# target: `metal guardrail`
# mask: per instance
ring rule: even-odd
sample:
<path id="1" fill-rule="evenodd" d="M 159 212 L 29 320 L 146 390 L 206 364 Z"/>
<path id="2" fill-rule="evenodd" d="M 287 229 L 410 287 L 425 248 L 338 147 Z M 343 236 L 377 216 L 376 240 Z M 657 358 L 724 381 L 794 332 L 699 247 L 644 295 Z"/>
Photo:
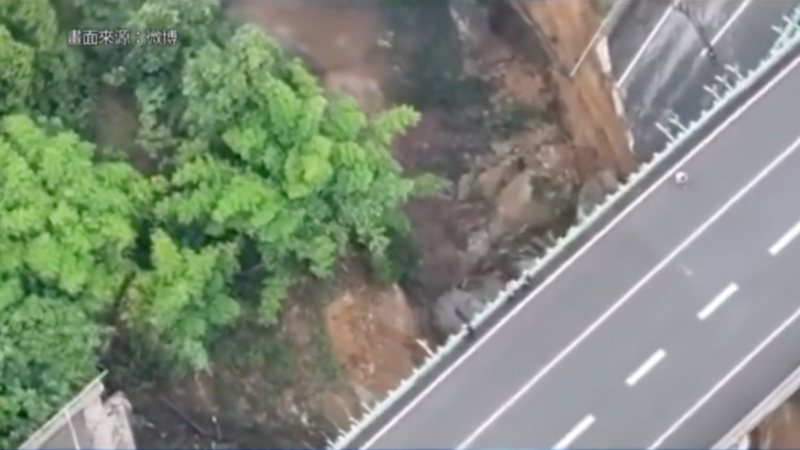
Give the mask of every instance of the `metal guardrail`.
<path id="1" fill-rule="evenodd" d="M 800 24 L 800 7 L 796 7 L 789 15 L 783 17 L 783 26 L 772 26 L 773 30 L 777 32 L 779 36 L 772 50 L 773 52 L 790 43 L 800 34 L 800 27 L 797 25 Z"/>
<path id="2" fill-rule="evenodd" d="M 579 237 L 605 213 L 618 203 L 623 196 L 631 195 L 648 173 L 678 149 L 691 140 L 695 131 L 713 122 L 713 118 L 720 110 L 733 103 L 740 93 L 754 85 L 765 73 L 769 71 L 794 47 L 800 44 L 800 29 L 795 24 L 794 16 L 787 18 L 775 45 L 766 58 L 745 76 L 736 67 L 728 67 L 729 72 L 734 75 L 735 85 L 726 79 L 719 79 L 724 95 L 715 89 L 716 99 L 711 108 L 704 110 L 699 119 L 687 125 L 682 124 L 677 119 L 672 122 L 678 132 L 662 129 L 670 140 L 666 149 L 656 154 L 651 161 L 642 164 L 625 185 L 610 195 L 582 221 L 574 226 L 538 259 L 532 267 L 524 271 L 522 276 L 507 283 L 503 291 L 480 312 L 473 317 L 471 324 L 473 328 L 479 328 L 514 295 L 539 272 L 552 264 L 561 251 Z M 335 440 L 329 442 L 329 448 L 333 450 L 345 449 L 366 428 L 378 418 L 399 399 L 408 393 L 418 380 L 430 374 L 442 359 L 453 351 L 466 337 L 466 328 L 458 333 L 450 336 L 446 342 L 432 353 L 421 366 L 415 368 L 412 374 L 404 380 L 382 400 L 373 405 L 363 404 L 365 414 L 360 420 L 352 419 L 349 430 L 341 432 Z"/>

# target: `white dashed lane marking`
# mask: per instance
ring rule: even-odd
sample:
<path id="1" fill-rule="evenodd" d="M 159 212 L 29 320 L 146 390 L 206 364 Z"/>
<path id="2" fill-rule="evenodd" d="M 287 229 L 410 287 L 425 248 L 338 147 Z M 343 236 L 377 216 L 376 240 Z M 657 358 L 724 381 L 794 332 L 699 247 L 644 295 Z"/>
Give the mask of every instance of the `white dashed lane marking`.
<path id="1" fill-rule="evenodd" d="M 661 361 L 666 356 L 666 352 L 661 348 L 652 355 L 638 368 L 625 380 L 626 384 L 632 387 L 637 383 Z"/>
<path id="2" fill-rule="evenodd" d="M 583 419 L 566 435 L 556 444 L 555 443 L 554 449 L 565 449 L 571 444 L 583 433 L 595 422 L 595 416 L 589 415 Z"/>
<path id="3" fill-rule="evenodd" d="M 710 316 L 729 298 L 738 290 L 737 284 L 731 283 L 697 314 L 698 319 L 702 321 L 706 319 Z"/>

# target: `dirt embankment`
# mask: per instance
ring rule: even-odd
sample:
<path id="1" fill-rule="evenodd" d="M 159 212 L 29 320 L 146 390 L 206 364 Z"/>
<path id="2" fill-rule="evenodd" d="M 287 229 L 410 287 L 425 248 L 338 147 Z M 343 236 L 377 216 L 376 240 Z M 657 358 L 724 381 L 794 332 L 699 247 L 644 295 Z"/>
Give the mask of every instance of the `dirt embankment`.
<path id="1" fill-rule="evenodd" d="M 568 75 L 589 43 L 600 22 L 596 9 L 591 6 L 592 1 L 554 1 L 532 2 L 513 0 L 514 6 L 543 40 L 548 41 L 555 67 L 555 79 L 562 99 L 566 105 L 564 118 L 577 146 L 596 149 L 599 158 L 615 162 L 618 173 L 626 174 L 635 168 L 636 162 L 629 149 L 624 122 L 619 118 L 612 99 L 613 82 L 604 74 L 595 52 L 591 52 L 581 67 L 571 79 Z"/>
<path id="2" fill-rule="evenodd" d="M 607 80 L 593 59 L 571 80 L 563 74 L 563 67 L 572 67 L 597 26 L 590 1 L 562 1 L 520 2 L 525 8 L 498 0 L 489 9 L 467 0 L 452 3 L 409 0 L 402 2 L 351 2 L 230 0 L 234 13 L 254 22 L 309 61 L 329 88 L 348 92 L 372 112 L 394 102 L 413 103 L 422 113 L 421 124 L 395 142 L 395 155 L 409 172 L 432 171 L 453 181 L 453 188 L 439 195 L 414 199 L 406 207 L 423 257 L 412 293 L 395 286 L 374 286 L 357 263 L 342 264 L 335 287 L 298 286 L 287 301 L 280 327 L 269 337 L 238 330 L 217 353 L 210 372 L 151 386 L 130 394 L 136 411 L 139 446 L 156 448 L 234 445 L 241 447 L 320 447 L 337 427 L 347 427 L 349 415 L 360 416 L 360 402 L 378 399 L 409 373 L 425 354 L 418 338 L 431 339 L 429 321 L 442 333 L 459 326 L 452 309 L 467 304 L 473 309 L 496 294 L 503 282 L 549 243 L 548 237 L 573 223 L 578 212 L 626 176 L 636 164 L 627 148 L 623 123 L 615 114 Z M 256 342 L 260 355 L 241 355 L 236 341 Z"/>

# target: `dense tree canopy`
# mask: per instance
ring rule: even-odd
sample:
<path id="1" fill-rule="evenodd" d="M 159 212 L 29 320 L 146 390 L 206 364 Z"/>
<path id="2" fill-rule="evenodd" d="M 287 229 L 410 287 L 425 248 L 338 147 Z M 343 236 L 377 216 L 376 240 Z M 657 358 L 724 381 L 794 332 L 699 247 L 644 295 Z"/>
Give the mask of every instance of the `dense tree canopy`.
<path id="1" fill-rule="evenodd" d="M 81 71 L 82 54 L 68 49 L 64 31 L 59 29 L 56 13 L 48 0 L 32 0 L 28 1 L 0 0 L 0 56 L 4 65 L 0 72 L 0 87 L 2 91 L 0 102 L 0 113 L 27 110 L 34 114 L 58 119 L 80 131 L 86 131 L 90 97 L 87 84 L 88 80 Z"/>
<path id="2" fill-rule="evenodd" d="M 204 237 L 223 240 L 225 235 L 245 240 L 257 249 L 268 272 L 260 306 L 265 321 L 273 320 L 283 291 L 296 267 L 307 268 L 317 276 L 325 276 L 350 241 L 358 243 L 379 254 L 386 248 L 384 217 L 409 195 L 414 183 L 401 177 L 399 168 L 385 151 L 390 137 L 415 120 L 415 112 L 402 108 L 388 112 L 370 122 L 349 98 L 328 100 L 312 76 L 295 60 L 286 58 L 261 31 L 251 26 L 242 26 L 224 47 L 208 42 L 184 66 L 183 91 L 186 102 L 181 128 L 194 138 L 193 145 L 179 149 L 180 165 L 171 178 L 170 191 L 155 205 L 158 219 L 173 226 L 200 228 Z"/>
<path id="3" fill-rule="evenodd" d="M 126 163 L 93 163 L 93 146 L 69 131 L 50 131 L 22 115 L 8 115 L 0 123 L 0 231 L 0 399 L 0 439 L 0 446 L 8 448 L 35 425 L 42 423 L 59 403 L 68 400 L 96 371 L 96 353 L 102 339 L 100 323 L 94 320 L 114 298 L 123 278 L 134 268 L 127 255 L 134 245 L 136 220 L 146 209 L 150 194 L 149 183 Z"/>
<path id="4" fill-rule="evenodd" d="M 230 23 L 212 0 L 63 0 L 0 0 L 0 217 L 0 447 L 16 446 L 97 372 L 98 355 L 110 336 L 126 335 L 163 356 L 175 370 L 201 369 L 209 364 L 208 347 L 221 331 L 253 318 L 264 327 L 276 321 L 287 288 L 302 276 L 329 277 L 337 260 L 347 252 L 361 252 L 382 269 L 395 263 L 390 252 L 392 239 L 409 231 L 398 206 L 418 189 L 431 187 L 430 178 L 406 179 L 388 149 L 393 136 L 416 121 L 416 112 L 404 106 L 368 118 L 351 98 L 329 95 L 299 60 L 285 53 L 257 27 Z M 159 160 L 158 174 L 140 172 L 131 156 L 98 148 L 92 143 L 108 117 L 91 117 L 97 100 L 112 88 L 134 99 L 138 116 L 137 145 Z M 174 46 L 67 46 L 65 29 L 177 29 L 180 41 Z"/>

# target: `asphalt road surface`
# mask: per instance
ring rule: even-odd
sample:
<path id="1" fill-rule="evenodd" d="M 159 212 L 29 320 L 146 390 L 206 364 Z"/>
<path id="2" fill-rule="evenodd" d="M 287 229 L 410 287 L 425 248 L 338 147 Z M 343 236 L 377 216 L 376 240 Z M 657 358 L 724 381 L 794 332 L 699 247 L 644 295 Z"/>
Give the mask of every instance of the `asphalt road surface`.
<path id="1" fill-rule="evenodd" d="M 669 9 L 670 0 L 642 0 L 633 3 L 608 40 L 609 53 L 617 86 L 620 91 L 638 154 L 647 155 L 664 149 L 667 138 L 653 125 L 657 122 L 667 124 L 666 117 L 670 111 L 677 113 L 686 122 L 697 119 L 703 110 L 711 105 L 713 97 L 703 86 L 713 84 L 720 69 L 703 56 L 704 45 L 697 31 L 686 17 Z M 685 1 L 700 30 L 711 42 L 721 62 L 737 66 L 744 72 L 757 67 L 778 36 L 771 26 L 782 24 L 782 17 L 792 11 L 798 4 L 797 0 L 766 1 L 760 0 L 708 0 L 704 1 Z"/>
<path id="2" fill-rule="evenodd" d="M 689 174 L 688 186 L 678 187 L 670 170 L 506 315 L 377 432 L 350 446 L 361 448 L 709 448 L 800 364 L 800 280 L 797 269 L 800 263 L 800 189 L 800 129 L 795 118 L 800 99 L 800 57 L 787 66 L 684 157 L 679 166 Z"/>

